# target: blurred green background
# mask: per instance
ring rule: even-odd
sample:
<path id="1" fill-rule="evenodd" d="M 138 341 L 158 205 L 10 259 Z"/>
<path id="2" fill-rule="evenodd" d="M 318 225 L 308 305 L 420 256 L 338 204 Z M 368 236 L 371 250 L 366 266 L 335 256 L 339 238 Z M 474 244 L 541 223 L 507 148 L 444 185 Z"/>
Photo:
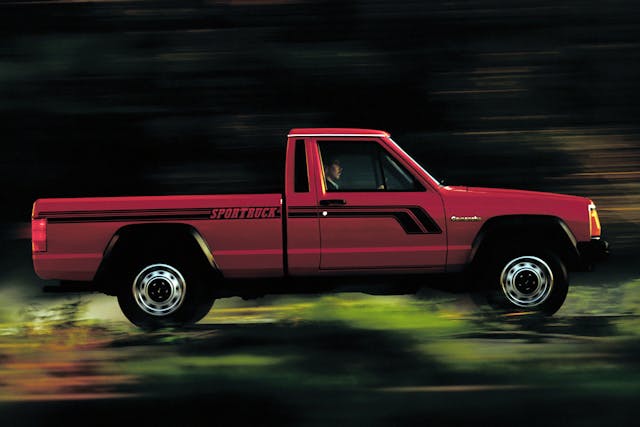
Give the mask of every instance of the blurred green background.
<path id="1" fill-rule="evenodd" d="M 370 425 L 566 424 L 573 425 L 631 424 L 638 395 L 640 214 L 640 11 L 637 1 L 475 1 L 111 0 L 18 0 L 0 2 L 0 174 L 4 199 L 0 223 L 0 420 L 44 426 L 57 416 L 104 425 L 127 421 L 183 423 L 193 414 L 211 411 L 215 420 L 264 425 L 322 425 L 344 423 Z M 471 304 L 468 297 L 425 290 L 416 296 L 370 297 L 357 294 L 219 301 L 201 325 L 191 330 L 142 333 L 127 325 L 113 300 L 97 296 L 44 297 L 30 264 L 28 225 L 31 204 L 37 197 L 258 192 L 280 192 L 285 137 L 289 128 L 318 126 L 382 128 L 436 176 L 451 184 L 531 189 L 589 196 L 596 202 L 614 256 L 595 272 L 575 274 L 566 304 L 554 319 L 540 323 L 524 318 L 496 319 Z"/>

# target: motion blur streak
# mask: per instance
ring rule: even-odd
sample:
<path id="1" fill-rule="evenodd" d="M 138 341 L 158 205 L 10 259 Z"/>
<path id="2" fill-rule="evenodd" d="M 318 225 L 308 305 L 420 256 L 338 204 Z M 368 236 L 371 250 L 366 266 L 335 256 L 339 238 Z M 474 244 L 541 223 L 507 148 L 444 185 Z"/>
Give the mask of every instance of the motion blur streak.
<path id="1" fill-rule="evenodd" d="M 609 238 L 614 248 L 638 239 L 638 198 L 640 83 L 635 76 L 640 75 L 640 9 L 633 0 L 604 5 L 596 1 L 555 2 L 535 0 L 514 4 L 491 0 L 474 2 L 312 1 L 121 1 L 17 1 L 0 3 L 0 87 L 4 153 L 2 173 L 9 202 L 3 212 L 5 221 L 21 221 L 34 197 L 57 196 L 273 191 L 280 188 L 281 148 L 288 128 L 306 126 L 356 126 L 386 129 L 435 175 L 457 184 L 514 187 L 592 195 L 599 206 L 605 230 L 620 232 Z"/>

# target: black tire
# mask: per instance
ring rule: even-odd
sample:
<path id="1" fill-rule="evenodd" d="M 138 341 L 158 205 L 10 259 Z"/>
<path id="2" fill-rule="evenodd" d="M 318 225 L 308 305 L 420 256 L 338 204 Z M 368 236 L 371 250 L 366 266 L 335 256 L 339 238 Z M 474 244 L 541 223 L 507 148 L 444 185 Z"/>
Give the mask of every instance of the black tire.
<path id="1" fill-rule="evenodd" d="M 492 257 L 489 263 L 481 274 L 480 279 L 480 286 L 474 294 L 474 299 L 490 306 L 500 314 L 509 313 L 532 313 L 546 316 L 550 316 L 556 313 L 564 303 L 569 287 L 569 280 L 567 270 L 561 259 L 552 252 L 544 250 L 511 249 L 503 251 Z"/>
<path id="2" fill-rule="evenodd" d="M 117 294 L 118 302 L 123 313 L 133 324 L 146 329 L 153 329 L 169 326 L 183 326 L 195 323 L 203 318 L 212 307 L 214 300 L 211 284 L 206 283 L 204 279 L 206 275 L 190 263 L 175 257 L 154 256 L 142 261 L 132 263 L 130 267 L 125 270 Z"/>

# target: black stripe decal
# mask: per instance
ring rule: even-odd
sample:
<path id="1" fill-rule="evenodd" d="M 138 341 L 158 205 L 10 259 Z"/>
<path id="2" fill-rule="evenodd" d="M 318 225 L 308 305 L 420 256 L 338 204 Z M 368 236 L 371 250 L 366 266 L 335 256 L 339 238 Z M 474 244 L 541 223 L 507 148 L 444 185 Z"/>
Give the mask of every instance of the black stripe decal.
<path id="1" fill-rule="evenodd" d="M 364 212 L 352 211 L 333 211 L 329 213 L 329 217 L 334 218 L 373 217 L 379 218 L 390 217 L 395 219 L 402 227 L 407 234 L 425 234 L 418 224 L 413 220 L 407 212 L 400 211 L 394 212 L 370 212 L 362 211 Z"/>
<path id="2" fill-rule="evenodd" d="M 289 219 L 290 218 L 316 218 L 319 216 L 319 212 L 315 211 L 311 212 L 301 212 L 303 211 L 298 212 L 294 212 L 290 210 L 288 214 Z"/>
<path id="3" fill-rule="evenodd" d="M 210 214 L 208 210 L 207 213 L 190 215 L 169 214 L 161 215 L 122 215 L 100 216 L 79 216 L 57 217 L 50 217 L 46 219 L 50 223 L 73 223 L 96 222 L 121 222 L 144 221 L 182 220 L 205 220 L 210 219 Z"/>
<path id="4" fill-rule="evenodd" d="M 443 232 L 435 221 L 428 214 L 424 209 L 418 206 L 353 206 L 331 207 L 303 206 L 301 207 L 290 207 L 288 213 L 289 218 L 318 218 L 321 211 L 326 211 L 330 218 L 376 217 L 381 217 L 394 218 L 402 227 L 407 234 L 439 234 Z"/>
<path id="5" fill-rule="evenodd" d="M 173 213 L 191 213 L 202 214 L 212 211 L 208 208 L 188 208 L 184 209 L 168 208 L 164 208 L 160 209 L 131 209 L 109 210 L 98 210 L 54 211 L 43 211 L 39 213 L 40 216 L 47 217 L 65 217 L 74 216 L 81 217 L 113 215 L 140 215 L 147 214 L 151 215 Z"/>
<path id="6" fill-rule="evenodd" d="M 208 220 L 265 219 L 280 218 L 280 207 L 237 207 L 215 208 L 156 209 L 122 210 L 95 210 L 73 211 L 44 211 L 39 213 L 39 217 L 44 217 L 51 223 L 110 222 L 154 221 L 175 220 Z"/>
<path id="7" fill-rule="evenodd" d="M 432 217 L 428 215 L 428 214 L 423 208 L 419 207 L 410 207 L 409 209 L 423 226 L 427 231 L 429 233 L 435 233 L 440 234 L 442 231 L 438 225 Z"/>

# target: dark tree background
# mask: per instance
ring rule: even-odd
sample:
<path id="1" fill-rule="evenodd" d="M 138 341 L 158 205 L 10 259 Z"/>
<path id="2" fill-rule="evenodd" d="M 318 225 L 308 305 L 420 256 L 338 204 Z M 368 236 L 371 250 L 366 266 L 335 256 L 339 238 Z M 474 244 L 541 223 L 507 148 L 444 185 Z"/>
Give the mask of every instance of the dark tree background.
<path id="1" fill-rule="evenodd" d="M 524 188 L 592 196 L 599 205 L 604 223 L 621 225 L 620 241 L 633 239 L 640 215 L 638 189 L 640 93 L 640 10 L 635 1 L 422 1 L 215 1 L 193 0 L 129 1 L 13 1 L 0 4 L 0 119 L 5 222 L 27 222 L 32 201 L 37 197 L 196 193 L 269 192 L 281 190 L 283 145 L 289 128 L 311 126 L 382 128 L 446 183 Z"/>

